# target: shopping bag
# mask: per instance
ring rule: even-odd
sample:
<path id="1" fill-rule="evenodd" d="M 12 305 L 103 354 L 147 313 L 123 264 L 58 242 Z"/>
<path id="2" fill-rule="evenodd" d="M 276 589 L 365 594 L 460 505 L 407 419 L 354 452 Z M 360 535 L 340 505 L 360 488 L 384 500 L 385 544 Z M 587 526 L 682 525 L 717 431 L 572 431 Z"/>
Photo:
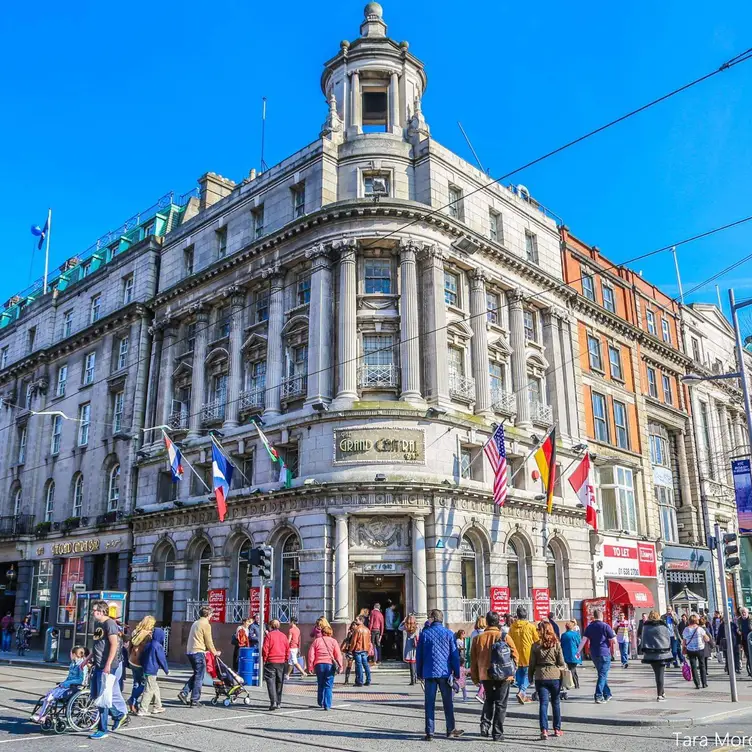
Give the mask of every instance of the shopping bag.
<path id="1" fill-rule="evenodd" d="M 574 686 L 574 681 L 571 670 L 567 669 L 561 669 L 561 687 L 565 690 L 572 689 Z"/>
<path id="2" fill-rule="evenodd" d="M 686 660 L 682 665 L 682 672 L 683 678 L 687 681 L 692 681 L 692 674 L 691 669 L 689 664 Z"/>
<path id="3" fill-rule="evenodd" d="M 101 675 L 103 679 L 101 686 L 101 692 L 94 701 L 94 705 L 100 708 L 110 708 L 113 704 L 113 690 L 116 679 L 115 675 L 111 673 Z"/>

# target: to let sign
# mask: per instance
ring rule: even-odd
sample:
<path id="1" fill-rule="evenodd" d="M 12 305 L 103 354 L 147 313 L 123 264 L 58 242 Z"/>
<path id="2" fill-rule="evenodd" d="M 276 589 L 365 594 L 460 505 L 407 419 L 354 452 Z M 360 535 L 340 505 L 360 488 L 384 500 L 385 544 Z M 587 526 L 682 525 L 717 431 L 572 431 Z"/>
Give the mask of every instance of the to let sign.
<path id="1" fill-rule="evenodd" d="M 657 562 L 655 546 L 653 543 L 637 541 L 629 539 L 605 537 L 603 547 L 603 574 L 607 577 L 646 577 L 653 578 L 657 577 Z"/>
<path id="2" fill-rule="evenodd" d="M 497 612 L 501 617 L 510 612 L 510 589 L 507 587 L 490 587 L 490 606 L 491 610 Z"/>
<path id="3" fill-rule="evenodd" d="M 249 614 L 251 618 L 260 613 L 260 587 L 253 587 L 250 591 L 250 603 Z M 264 621 L 267 622 L 270 620 L 271 601 L 271 592 L 270 588 L 265 588 L 264 607 Z"/>
<path id="4" fill-rule="evenodd" d="M 534 619 L 537 622 L 546 620 L 550 611 L 550 596 L 548 588 L 533 588 L 532 592 Z"/>
<path id="5" fill-rule="evenodd" d="M 226 619 L 226 589 L 213 589 L 208 591 L 208 604 L 212 611 L 210 621 L 216 623 L 225 623 Z"/>

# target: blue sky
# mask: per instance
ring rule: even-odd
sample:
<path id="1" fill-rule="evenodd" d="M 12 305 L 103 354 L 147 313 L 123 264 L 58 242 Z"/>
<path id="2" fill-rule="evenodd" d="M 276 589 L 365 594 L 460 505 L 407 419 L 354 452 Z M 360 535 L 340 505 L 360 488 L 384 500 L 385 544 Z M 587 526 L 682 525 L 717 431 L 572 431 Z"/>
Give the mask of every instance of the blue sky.
<path id="1" fill-rule="evenodd" d="M 266 163 L 273 164 L 316 138 L 327 109 L 318 85 L 323 62 L 337 52 L 340 40 L 357 38 L 364 2 L 233 2 L 157 4 L 133 0 L 126 5 L 86 1 L 66 5 L 45 0 L 28 6 L 9 4 L 0 37 L 5 117 L 1 121 L 0 233 L 4 262 L 0 302 L 29 283 L 32 241 L 28 226 L 44 221 L 48 205 L 53 207 L 52 268 L 172 189 L 183 194 L 208 169 L 239 181 L 259 162 L 260 99 L 268 96 Z M 435 0 L 418 11 L 414 3 L 383 2 L 390 37 L 409 40 L 411 51 L 426 63 L 429 82 L 423 108 L 435 139 L 473 161 L 456 123 L 461 120 L 486 168 L 496 176 L 710 70 L 752 45 L 752 4 L 735 0 L 720 5 L 695 0 L 620 4 L 541 2 L 535 4 L 475 2 L 464 5 Z M 749 182 L 752 171 L 752 60 L 515 177 L 584 240 L 598 246 L 616 262 L 751 214 Z M 680 261 L 685 289 L 752 250 L 752 222 L 680 250 Z M 646 277 L 674 293 L 677 284 L 669 253 L 636 264 Z M 752 294 L 752 261 L 721 281 L 722 290 L 733 283 L 740 297 Z M 715 301 L 712 285 L 691 298 Z M 42 258 L 37 254 L 32 277 L 42 276 Z"/>

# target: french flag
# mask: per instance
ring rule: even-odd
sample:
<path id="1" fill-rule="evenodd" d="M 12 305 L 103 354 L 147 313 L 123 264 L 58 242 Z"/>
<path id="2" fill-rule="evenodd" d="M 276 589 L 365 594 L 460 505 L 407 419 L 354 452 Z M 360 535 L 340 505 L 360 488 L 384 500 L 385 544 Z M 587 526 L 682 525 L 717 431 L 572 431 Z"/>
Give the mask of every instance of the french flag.
<path id="1" fill-rule="evenodd" d="M 175 482 L 181 481 L 184 473 L 182 462 L 182 455 L 180 451 L 170 439 L 167 434 L 163 434 L 170 464 L 170 468 L 172 476 L 172 481 Z"/>
<path id="2" fill-rule="evenodd" d="M 224 521 L 227 509 L 226 501 L 230 491 L 230 486 L 234 469 L 233 465 L 217 446 L 216 444 L 212 443 L 212 459 L 213 481 L 213 489 L 216 499 L 218 515 L 220 523 Z"/>

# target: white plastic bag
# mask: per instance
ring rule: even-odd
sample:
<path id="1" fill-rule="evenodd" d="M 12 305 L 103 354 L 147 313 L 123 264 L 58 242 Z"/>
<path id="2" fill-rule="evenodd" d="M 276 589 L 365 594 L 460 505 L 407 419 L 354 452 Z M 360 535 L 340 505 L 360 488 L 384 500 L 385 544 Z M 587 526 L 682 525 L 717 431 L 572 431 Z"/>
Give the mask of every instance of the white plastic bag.
<path id="1" fill-rule="evenodd" d="M 101 691 L 98 697 L 94 700 L 94 705 L 100 708 L 110 708 L 113 704 L 113 690 L 116 679 L 115 675 L 111 673 L 102 675 L 103 681 L 101 687 Z"/>

